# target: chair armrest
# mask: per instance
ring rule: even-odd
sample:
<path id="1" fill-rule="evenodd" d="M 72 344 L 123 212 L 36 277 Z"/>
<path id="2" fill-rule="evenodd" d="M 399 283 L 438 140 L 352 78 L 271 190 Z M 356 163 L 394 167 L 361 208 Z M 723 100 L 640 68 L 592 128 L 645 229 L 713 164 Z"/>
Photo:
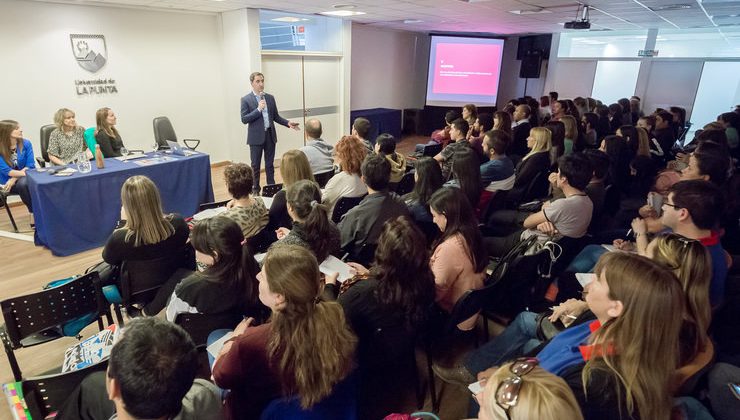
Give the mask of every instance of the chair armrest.
<path id="1" fill-rule="evenodd" d="M 194 150 L 199 146 L 200 142 L 200 140 L 196 139 L 183 139 L 183 141 L 186 146 L 187 147 L 192 150 Z M 195 145 L 193 146 L 190 145 L 189 142 L 195 142 Z"/>

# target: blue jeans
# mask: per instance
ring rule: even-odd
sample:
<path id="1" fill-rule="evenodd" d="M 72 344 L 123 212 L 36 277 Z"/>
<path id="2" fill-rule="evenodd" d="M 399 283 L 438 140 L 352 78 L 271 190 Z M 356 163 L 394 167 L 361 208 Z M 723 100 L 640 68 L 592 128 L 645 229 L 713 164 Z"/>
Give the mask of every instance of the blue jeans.
<path id="1" fill-rule="evenodd" d="M 516 357 L 527 353 L 531 351 L 541 344 L 541 341 L 536 338 L 536 333 L 537 325 L 536 321 L 537 313 L 524 311 L 518 314 L 514 320 L 501 334 L 479 348 L 468 354 L 463 365 L 475 376 L 480 372 L 493 366 L 497 366 Z"/>
<path id="2" fill-rule="evenodd" d="M 608 251 L 601 245 L 588 245 L 578 254 L 566 269 L 568 271 L 578 273 L 587 273 L 592 272 L 599 258 Z"/>

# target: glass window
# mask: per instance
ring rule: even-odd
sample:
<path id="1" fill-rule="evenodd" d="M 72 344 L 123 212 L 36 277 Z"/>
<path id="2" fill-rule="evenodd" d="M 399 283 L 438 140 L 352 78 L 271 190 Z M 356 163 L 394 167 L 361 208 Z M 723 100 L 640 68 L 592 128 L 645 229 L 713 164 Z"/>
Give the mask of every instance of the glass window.
<path id="1" fill-rule="evenodd" d="M 740 62 L 706 62 L 703 68 L 690 119 L 693 124 L 691 131 L 702 128 L 706 124 L 716 120 L 718 115 L 732 111 L 735 105 L 740 104 L 740 80 L 737 76 L 740 72 Z"/>
<path id="2" fill-rule="evenodd" d="M 658 50 L 658 58 L 716 57 L 740 58 L 740 28 L 717 28 L 715 29 L 688 29 L 674 30 L 662 29 L 658 32 L 655 49 Z"/>
<path id="3" fill-rule="evenodd" d="M 269 50 L 328 52 L 342 52 L 342 42 L 341 31 L 342 23 L 341 19 L 314 15 L 306 15 L 284 12 L 265 10 L 260 10 L 260 33 L 261 49 Z"/>
<path id="4" fill-rule="evenodd" d="M 596 69 L 593 88 L 591 96 L 600 100 L 605 104 L 616 103 L 618 99 L 630 96 L 634 94 L 636 84 L 640 67 L 640 61 L 598 61 Z"/>
<path id="5" fill-rule="evenodd" d="M 624 58 L 636 58 L 639 51 L 645 49 L 647 37 L 647 30 L 642 31 L 623 31 L 593 32 L 565 32 L 560 34 L 560 38 L 558 50 L 558 57 L 601 57 Z"/>

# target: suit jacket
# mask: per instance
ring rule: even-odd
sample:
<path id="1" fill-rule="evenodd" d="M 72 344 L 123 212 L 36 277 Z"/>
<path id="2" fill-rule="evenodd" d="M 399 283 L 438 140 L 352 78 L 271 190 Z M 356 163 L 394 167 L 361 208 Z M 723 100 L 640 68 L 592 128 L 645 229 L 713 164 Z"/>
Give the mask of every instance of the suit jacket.
<path id="1" fill-rule="evenodd" d="M 241 120 L 243 124 L 248 124 L 247 133 L 247 145 L 262 145 L 265 141 L 265 132 L 262 114 L 262 111 L 258 109 L 259 98 L 251 92 L 241 98 Z M 271 132 L 273 138 L 277 142 L 276 130 L 274 123 L 289 127 L 287 120 L 279 115 L 274 96 L 266 93 L 264 95 L 267 106 Z"/>
<path id="2" fill-rule="evenodd" d="M 529 133 L 532 126 L 529 122 L 525 122 L 513 128 L 512 133 L 512 142 L 510 146 L 507 150 L 507 155 L 514 155 L 522 157 L 527 154 L 528 150 L 527 145 L 527 138 L 529 137 Z"/>

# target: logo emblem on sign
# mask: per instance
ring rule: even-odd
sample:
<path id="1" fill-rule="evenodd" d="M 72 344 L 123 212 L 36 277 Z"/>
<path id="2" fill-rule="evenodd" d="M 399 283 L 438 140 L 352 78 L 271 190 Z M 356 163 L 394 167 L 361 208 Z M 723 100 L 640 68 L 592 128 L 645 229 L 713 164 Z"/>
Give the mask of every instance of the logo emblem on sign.
<path id="1" fill-rule="evenodd" d="M 100 35 L 70 34 L 71 46 L 76 60 L 82 68 L 92 73 L 99 71 L 107 63 L 107 49 L 104 36 Z"/>

